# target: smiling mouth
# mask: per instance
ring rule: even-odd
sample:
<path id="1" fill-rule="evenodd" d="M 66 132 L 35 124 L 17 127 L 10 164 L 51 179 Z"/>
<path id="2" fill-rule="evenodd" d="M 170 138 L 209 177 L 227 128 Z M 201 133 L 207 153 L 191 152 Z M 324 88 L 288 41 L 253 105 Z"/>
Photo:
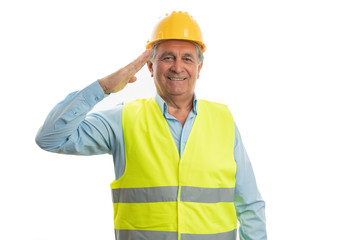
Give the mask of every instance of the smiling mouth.
<path id="1" fill-rule="evenodd" d="M 169 80 L 174 81 L 182 81 L 186 79 L 187 78 L 178 78 L 172 77 L 168 77 Z"/>

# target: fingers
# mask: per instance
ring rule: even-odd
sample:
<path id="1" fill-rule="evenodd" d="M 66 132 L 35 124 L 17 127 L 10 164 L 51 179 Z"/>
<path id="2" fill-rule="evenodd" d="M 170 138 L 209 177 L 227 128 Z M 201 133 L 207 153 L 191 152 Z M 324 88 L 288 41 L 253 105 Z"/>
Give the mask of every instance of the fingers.
<path id="1" fill-rule="evenodd" d="M 145 64 L 150 58 L 152 50 L 146 50 L 137 58 L 132 62 L 125 67 L 120 69 L 104 78 L 100 79 L 99 82 L 101 86 L 103 89 L 104 93 L 108 94 L 109 93 L 114 93 L 119 91 L 123 89 L 128 83 L 132 83 L 136 81 L 136 79 L 135 75 Z"/>
<path id="2" fill-rule="evenodd" d="M 137 80 L 136 76 L 133 76 L 129 81 L 129 83 L 132 83 L 136 81 Z"/>
<path id="3" fill-rule="evenodd" d="M 151 49 L 144 51 L 141 55 L 132 62 L 125 67 L 126 68 L 128 68 L 130 75 L 135 75 L 146 63 L 146 62 L 150 60 L 150 58 L 152 51 Z"/>

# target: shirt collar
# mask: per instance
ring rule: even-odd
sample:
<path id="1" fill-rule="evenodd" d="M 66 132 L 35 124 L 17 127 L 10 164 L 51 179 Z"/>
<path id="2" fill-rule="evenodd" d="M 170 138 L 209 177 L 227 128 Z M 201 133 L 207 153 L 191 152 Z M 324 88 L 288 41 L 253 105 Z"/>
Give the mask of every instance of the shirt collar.
<path id="1" fill-rule="evenodd" d="M 154 97 L 155 100 L 159 107 L 161 111 L 165 118 L 165 114 L 168 113 L 168 108 L 167 104 L 157 92 Z M 197 100 L 195 92 L 194 95 L 193 106 L 192 110 L 195 115 L 197 115 Z"/>

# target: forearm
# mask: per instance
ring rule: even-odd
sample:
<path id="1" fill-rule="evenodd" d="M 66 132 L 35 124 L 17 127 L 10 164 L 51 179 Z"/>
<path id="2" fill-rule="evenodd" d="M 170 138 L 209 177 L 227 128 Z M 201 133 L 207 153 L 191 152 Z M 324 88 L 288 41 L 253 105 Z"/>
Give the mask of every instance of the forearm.
<path id="1" fill-rule="evenodd" d="M 265 213 L 265 204 L 258 189 L 254 173 L 252 166 L 242 142 L 241 137 L 236 127 L 235 126 L 236 132 L 235 134 L 236 138 L 234 148 L 234 155 L 237 165 L 236 179 L 235 196 L 235 200 L 234 202 L 237 214 L 237 218 L 240 223 L 239 235 L 241 240 L 267 240 Z"/>
<path id="2" fill-rule="evenodd" d="M 99 102 L 104 98 L 104 94 L 101 88 L 97 82 L 94 83 L 80 91 L 69 94 L 63 101 L 57 104 L 47 117 L 43 125 L 39 130 L 36 137 L 36 143 L 43 149 L 48 151 L 69 154 L 83 154 L 87 155 L 89 149 L 80 149 L 86 146 L 83 145 L 88 145 L 89 139 L 86 138 L 86 133 L 90 131 L 94 131 L 91 121 L 91 119 L 87 120 L 88 116 L 87 115 L 90 110 Z M 94 146 L 99 144 L 94 142 Z M 71 148 L 69 145 L 71 141 Z"/>
<path id="3" fill-rule="evenodd" d="M 266 240 L 267 238 L 266 226 L 265 211 L 265 203 L 261 196 L 256 185 L 255 178 L 251 166 L 247 166 L 247 173 L 242 175 L 245 178 L 240 177 L 241 180 L 237 179 L 238 181 L 236 186 L 235 197 L 235 206 L 237 214 L 238 221 L 240 222 L 239 234 L 241 240 Z"/>
<path id="4" fill-rule="evenodd" d="M 248 204 L 239 204 L 236 208 L 237 212 L 237 216 L 240 223 L 239 234 L 241 240 L 266 240 L 267 238 L 266 226 L 265 211 L 265 203 L 261 198 L 256 201 Z"/>

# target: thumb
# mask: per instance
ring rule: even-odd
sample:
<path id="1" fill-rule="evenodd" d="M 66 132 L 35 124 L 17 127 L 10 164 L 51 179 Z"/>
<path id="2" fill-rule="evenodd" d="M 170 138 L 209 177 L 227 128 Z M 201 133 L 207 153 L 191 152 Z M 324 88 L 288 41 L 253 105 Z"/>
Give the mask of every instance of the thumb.
<path id="1" fill-rule="evenodd" d="M 136 76 L 133 76 L 129 81 L 129 83 L 132 83 L 136 81 L 137 80 Z"/>

